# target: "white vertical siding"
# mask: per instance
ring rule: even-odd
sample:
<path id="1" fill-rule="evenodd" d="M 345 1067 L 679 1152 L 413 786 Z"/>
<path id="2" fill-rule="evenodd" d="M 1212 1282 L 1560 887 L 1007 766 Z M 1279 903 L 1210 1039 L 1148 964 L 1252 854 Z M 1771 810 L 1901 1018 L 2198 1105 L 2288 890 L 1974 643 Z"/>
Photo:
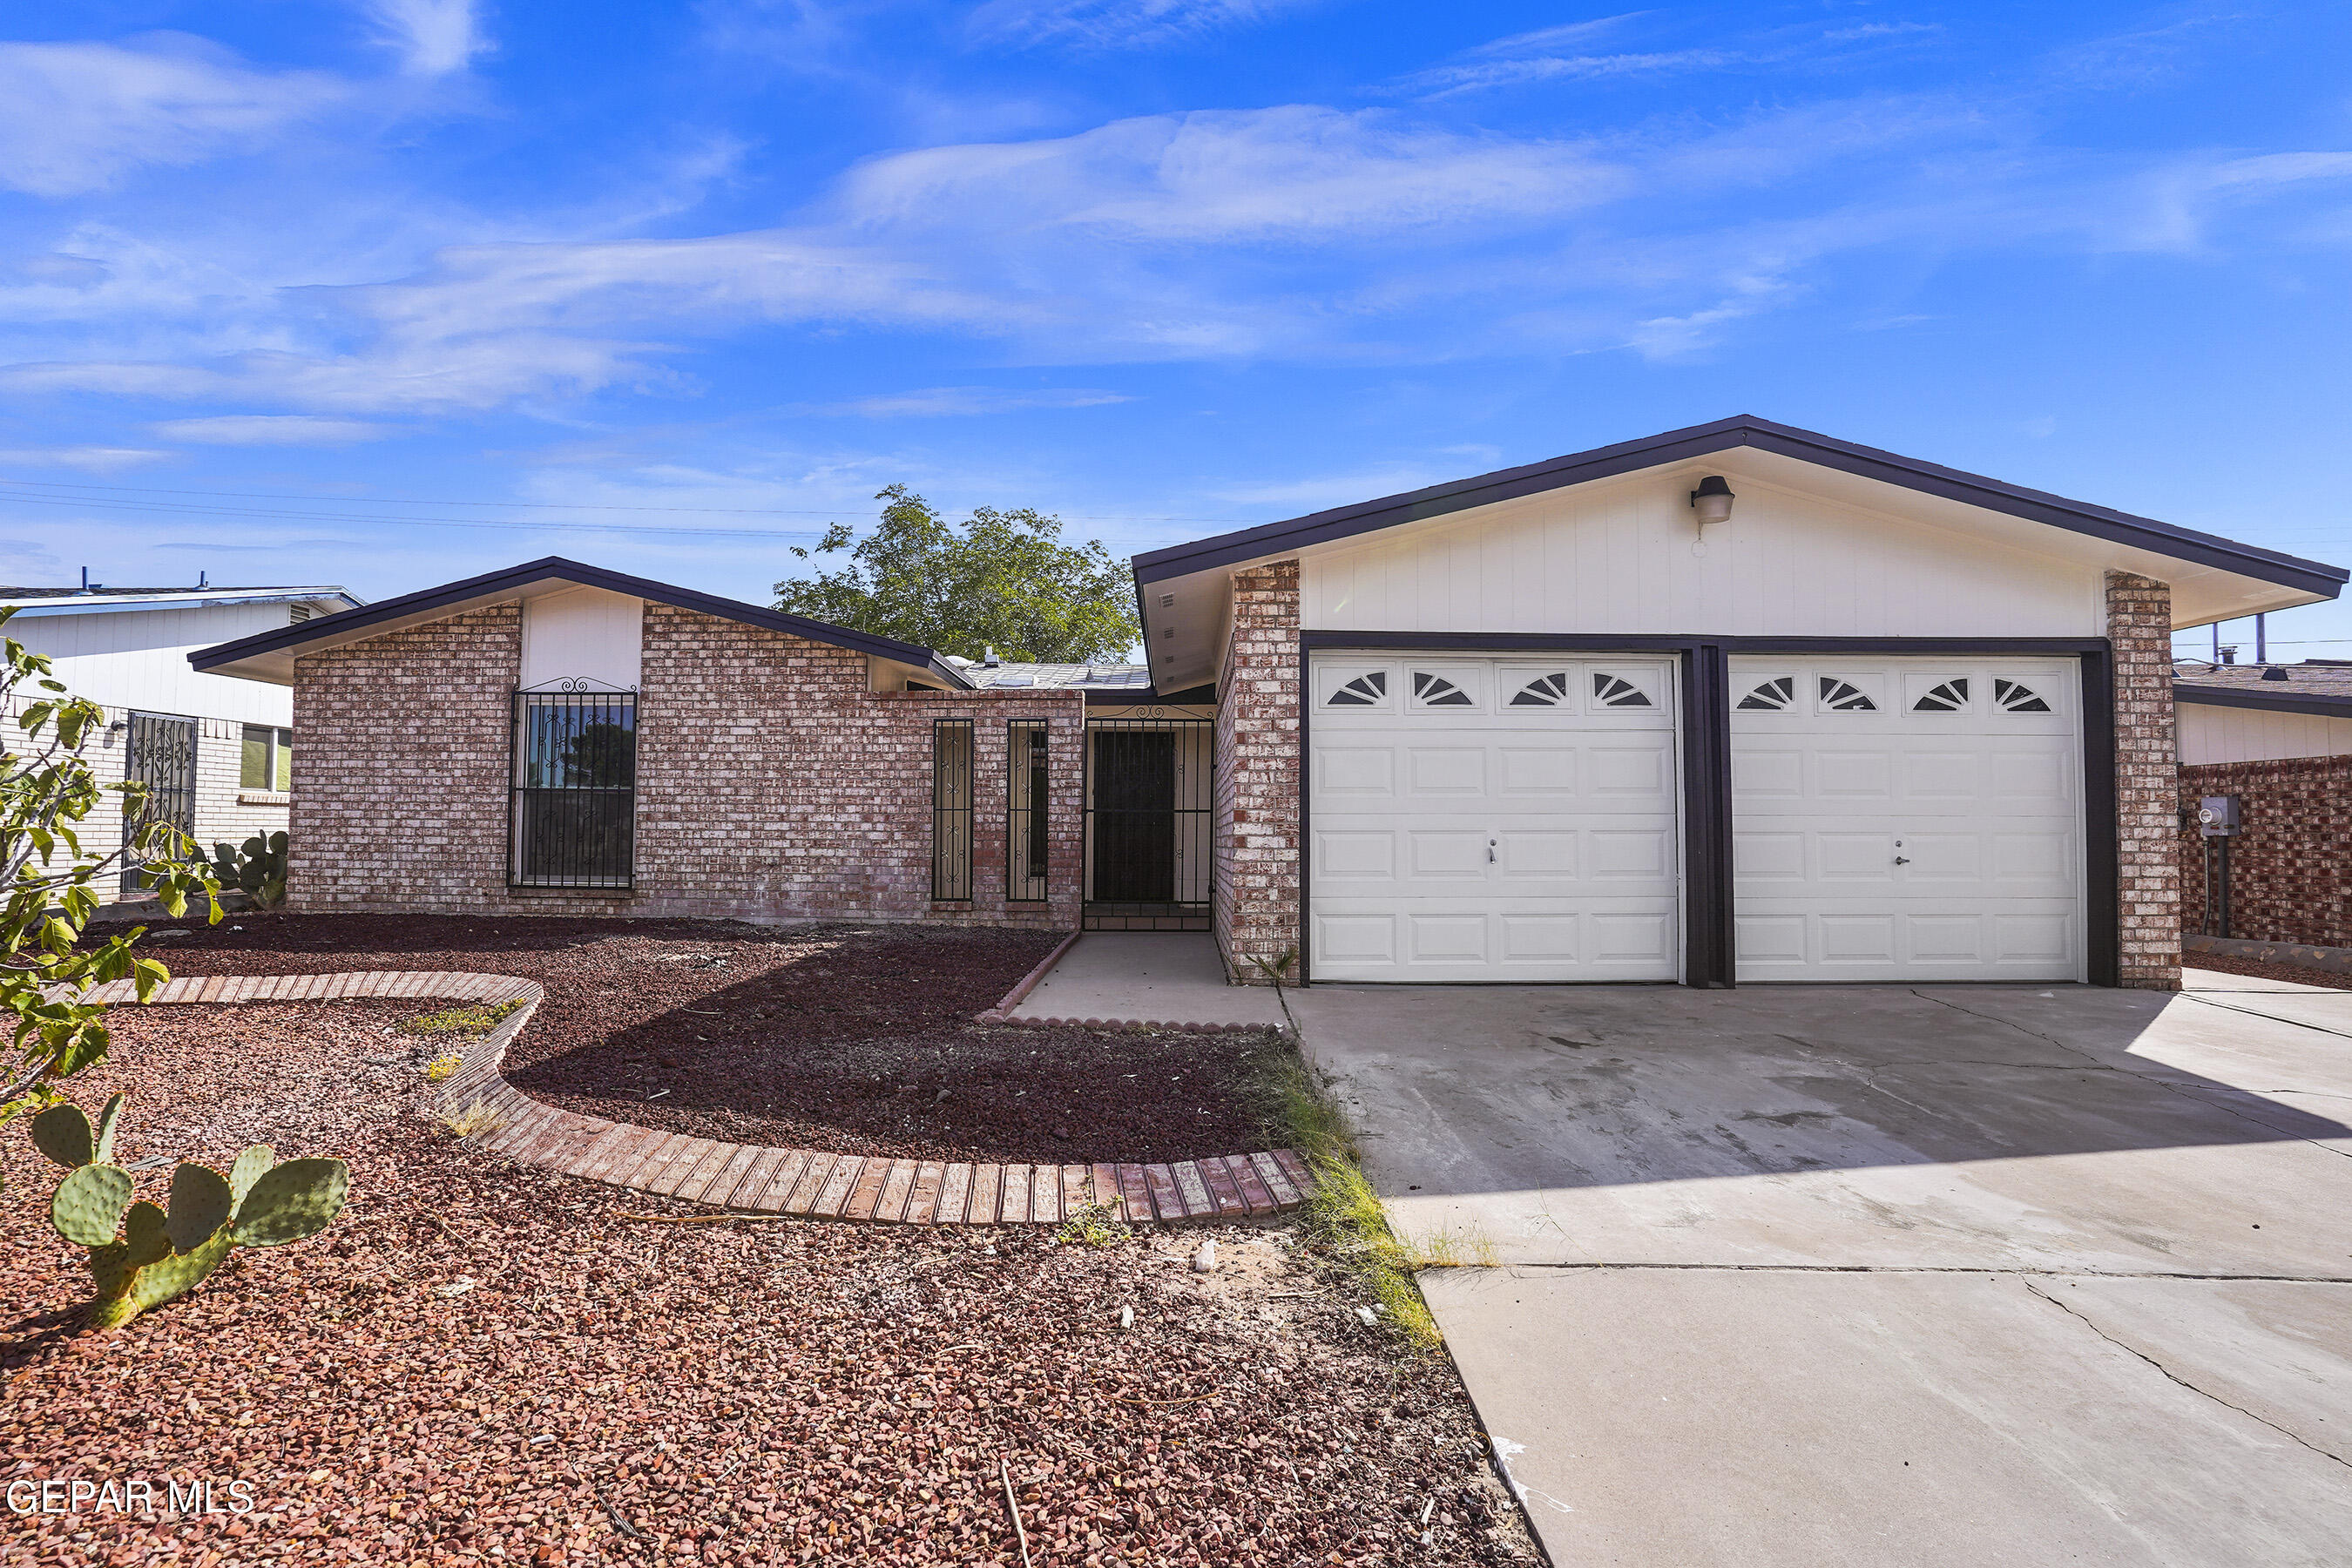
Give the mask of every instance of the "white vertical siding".
<path id="1" fill-rule="evenodd" d="M 1742 479 L 1733 521 L 1707 531 L 1703 552 L 1687 500 L 1692 479 L 1648 475 L 1528 498 L 1302 558 L 1302 626 L 1309 629 L 1456 632 L 1718 634 L 1760 636 L 2095 636 L 2104 634 L 2104 576 L 2098 569 L 1986 542 L 1927 523 L 1851 509 Z"/>
<path id="2" fill-rule="evenodd" d="M 528 690 L 557 679 L 585 679 L 631 691 L 640 686 L 643 600 L 585 586 L 525 599 L 523 608 L 520 684 Z"/>
<path id="3" fill-rule="evenodd" d="M 2352 754 L 2352 719 L 2215 706 L 2182 701 L 2176 710 L 2179 759 L 2183 765 Z"/>
<path id="4" fill-rule="evenodd" d="M 278 603 L 13 617 L 4 630 L 26 647 L 53 658 L 58 676 L 76 694 L 112 707 L 281 726 L 291 723 L 291 693 L 289 688 L 196 671 L 186 662 L 189 652 L 289 625 L 289 605 Z"/>

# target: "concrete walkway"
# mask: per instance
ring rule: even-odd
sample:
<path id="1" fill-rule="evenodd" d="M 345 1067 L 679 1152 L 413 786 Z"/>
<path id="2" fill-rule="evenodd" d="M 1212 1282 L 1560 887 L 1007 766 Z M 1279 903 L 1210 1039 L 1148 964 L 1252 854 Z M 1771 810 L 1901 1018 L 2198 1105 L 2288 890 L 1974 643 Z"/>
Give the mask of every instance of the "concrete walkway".
<path id="1" fill-rule="evenodd" d="M 1202 1026 L 1214 1028 L 1283 1027 L 1288 1021 L 1272 987 L 1231 985 L 1209 932 L 1086 932 L 1008 1017 L 1025 1022 L 1062 1021 Z"/>
<path id="2" fill-rule="evenodd" d="M 1306 1046 L 1362 1127 L 1368 1168 L 1402 1230 L 1497 1266 L 1424 1272 L 1423 1289 L 1554 1562 L 1672 1564 L 2311 1564 L 2340 1563 L 2352 1524 L 2352 994 L 2207 973 L 2183 996 L 2063 987 L 1446 988 L 1317 987 L 1289 996 Z"/>

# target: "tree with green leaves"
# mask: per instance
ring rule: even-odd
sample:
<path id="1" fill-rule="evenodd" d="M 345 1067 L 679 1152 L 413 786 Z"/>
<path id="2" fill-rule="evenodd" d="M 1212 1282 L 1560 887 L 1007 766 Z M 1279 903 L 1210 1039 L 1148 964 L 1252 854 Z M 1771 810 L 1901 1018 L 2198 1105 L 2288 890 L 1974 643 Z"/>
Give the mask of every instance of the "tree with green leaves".
<path id="1" fill-rule="evenodd" d="M 84 752 L 104 731 L 104 714 L 97 703 L 74 696 L 53 676 L 50 661 L 6 637 L 0 678 L 0 715 L 13 715 L 18 737 L 0 740 L 0 1016 L 12 1017 L 15 1062 L 0 1068 L 0 1125 L 61 1099 L 60 1081 L 102 1059 L 110 1043 L 104 1005 L 79 999 L 92 985 L 129 978 L 142 1002 L 170 975 L 164 965 L 133 952 L 145 927 L 134 927 L 93 945 L 84 944 L 84 929 L 126 867 L 174 919 L 185 916 L 192 897 L 206 900 L 214 922 L 222 917 L 217 883 L 194 843 L 172 823 L 147 816 L 144 786 L 131 783 L 100 784 Z M 102 814 L 112 846 L 86 846 L 81 826 L 111 795 L 120 799 L 120 813 Z"/>
<path id="2" fill-rule="evenodd" d="M 1007 512 L 982 507 L 959 526 L 903 485 L 891 485 L 877 497 L 885 503 L 878 524 L 861 540 L 847 524 L 833 524 L 814 549 L 819 555 L 848 550 L 847 567 L 776 584 L 776 609 L 939 650 L 978 658 L 987 647 L 1017 662 L 1082 663 L 1119 661 L 1139 640 L 1130 575 L 1098 541 L 1076 546 L 1062 542 L 1060 520 L 1026 508 Z"/>

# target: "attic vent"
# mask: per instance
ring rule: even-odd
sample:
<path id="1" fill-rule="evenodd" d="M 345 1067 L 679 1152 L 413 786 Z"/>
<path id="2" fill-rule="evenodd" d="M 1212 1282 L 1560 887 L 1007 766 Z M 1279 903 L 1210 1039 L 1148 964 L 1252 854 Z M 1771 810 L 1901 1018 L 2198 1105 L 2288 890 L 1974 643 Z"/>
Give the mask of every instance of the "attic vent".
<path id="1" fill-rule="evenodd" d="M 314 606 L 308 603 L 297 602 L 289 606 L 289 625 L 299 625 L 313 618 L 317 612 Z"/>
<path id="2" fill-rule="evenodd" d="M 1166 608 L 1172 607 L 1175 602 L 1175 596 L 1171 592 L 1160 595 L 1160 601 L 1161 607 Z"/>

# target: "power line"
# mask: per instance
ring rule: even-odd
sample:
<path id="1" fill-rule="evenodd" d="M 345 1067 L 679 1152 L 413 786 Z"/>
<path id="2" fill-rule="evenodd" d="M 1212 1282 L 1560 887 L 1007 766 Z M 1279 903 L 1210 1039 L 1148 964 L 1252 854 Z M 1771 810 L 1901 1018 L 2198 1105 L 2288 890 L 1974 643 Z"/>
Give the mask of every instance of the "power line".
<path id="1" fill-rule="evenodd" d="M 251 492 L 191 489 L 114 486 L 67 481 L 42 481 L 0 477 L 0 484 L 72 491 L 89 490 L 124 494 L 203 496 L 215 498 L 289 500 L 313 502 L 342 500 L 356 504 L 390 504 L 727 515 L 768 516 L 835 516 L 845 509 L 761 509 L 625 505 L 615 503 L 541 502 L 369 497 L 323 498 L 292 492 Z M 1198 524 L 1245 525 L 1265 520 L 1119 514 L 1064 514 L 1076 521 L 1105 521 Z"/>

